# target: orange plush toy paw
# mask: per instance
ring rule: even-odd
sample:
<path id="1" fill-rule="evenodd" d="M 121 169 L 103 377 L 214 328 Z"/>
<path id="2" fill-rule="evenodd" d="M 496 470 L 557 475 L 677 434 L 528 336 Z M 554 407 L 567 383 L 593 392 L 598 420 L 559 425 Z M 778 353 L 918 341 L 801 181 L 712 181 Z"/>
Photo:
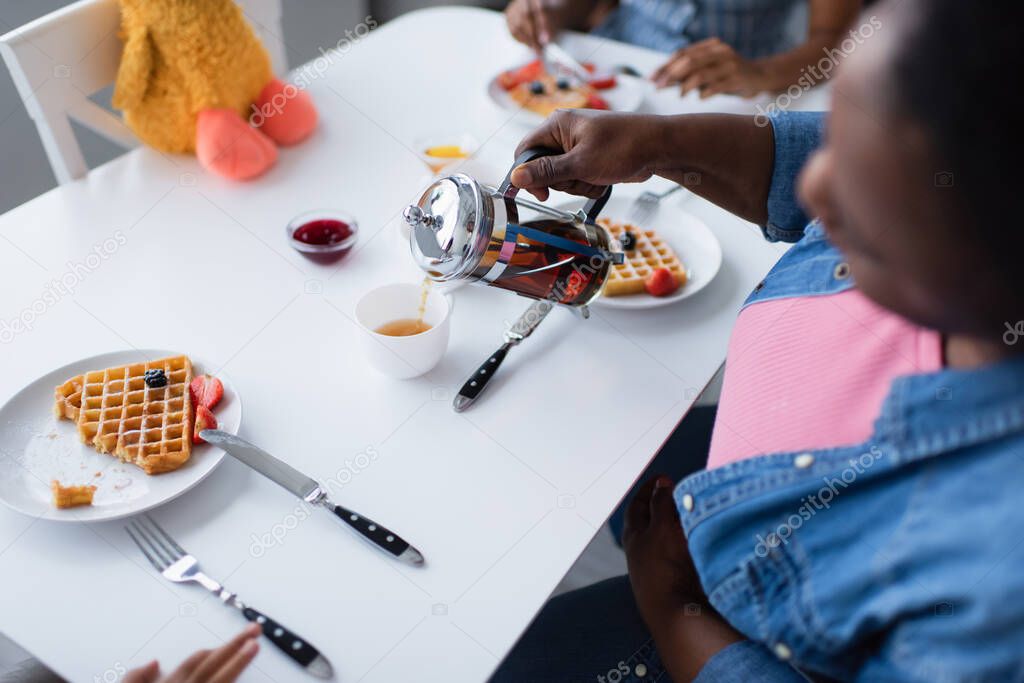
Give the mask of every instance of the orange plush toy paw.
<path id="1" fill-rule="evenodd" d="M 196 155 L 202 165 L 221 176 L 239 180 L 254 178 L 273 166 L 277 158 L 277 149 L 271 140 L 258 130 L 252 127 L 235 112 L 229 109 L 207 109 L 198 113 L 196 125 Z"/>
<path id="2" fill-rule="evenodd" d="M 287 146 L 296 144 L 307 138 L 317 126 L 318 116 L 309 94 L 291 84 L 286 84 L 275 78 L 264 87 L 252 108 L 250 123 L 280 145 Z"/>

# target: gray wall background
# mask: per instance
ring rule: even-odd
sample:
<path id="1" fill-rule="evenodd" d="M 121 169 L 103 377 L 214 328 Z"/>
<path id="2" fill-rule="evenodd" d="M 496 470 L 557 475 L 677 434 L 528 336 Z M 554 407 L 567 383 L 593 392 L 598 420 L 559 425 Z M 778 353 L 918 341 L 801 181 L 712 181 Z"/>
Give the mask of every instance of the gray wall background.
<path id="1" fill-rule="evenodd" d="M 415 9 L 446 4 L 469 4 L 501 8 L 506 0 L 464 0 L 457 2 L 438 0 L 312 0 L 282 0 L 284 39 L 287 45 L 289 65 L 294 67 L 317 56 L 317 46 L 334 44 L 346 28 L 352 28 L 364 18 L 367 4 L 371 14 L 381 22 Z M 5 212 L 52 188 L 56 184 L 33 122 L 26 112 L 8 72 L 0 60 L 0 213 Z M 0 0 L 0 35 L 67 4 L 70 0 Z M 86 130 L 77 129 L 88 166 L 94 167 L 122 153 L 120 148 Z M 109 100 L 109 92 L 99 94 L 97 101 L 105 103 Z"/>

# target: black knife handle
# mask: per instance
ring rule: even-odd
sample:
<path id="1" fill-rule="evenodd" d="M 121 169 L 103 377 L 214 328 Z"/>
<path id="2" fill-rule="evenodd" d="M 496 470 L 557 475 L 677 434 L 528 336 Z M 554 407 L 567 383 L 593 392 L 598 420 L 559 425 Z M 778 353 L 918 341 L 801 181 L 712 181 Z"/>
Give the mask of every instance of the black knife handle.
<path id="1" fill-rule="evenodd" d="M 485 360 L 463 385 L 458 394 L 457 400 L 457 406 L 461 403 L 461 408 L 457 407 L 457 410 L 463 409 L 476 399 L 486 387 L 490 379 L 496 372 L 505 358 L 512 345 L 511 343 L 506 343 Z M 459 402 L 458 397 L 463 397 L 467 401 Z"/>
<path id="2" fill-rule="evenodd" d="M 277 622 L 249 606 L 242 607 L 242 612 L 246 619 L 261 626 L 263 635 L 269 639 L 280 650 L 303 667 L 307 667 L 318 658 L 322 657 L 321 653 L 307 641 Z"/>
<path id="3" fill-rule="evenodd" d="M 342 520 L 362 536 L 380 548 L 400 559 L 409 558 L 410 564 L 423 564 L 422 555 L 405 540 L 390 530 L 368 518 L 361 515 L 340 505 L 330 504 L 329 508 Z"/>

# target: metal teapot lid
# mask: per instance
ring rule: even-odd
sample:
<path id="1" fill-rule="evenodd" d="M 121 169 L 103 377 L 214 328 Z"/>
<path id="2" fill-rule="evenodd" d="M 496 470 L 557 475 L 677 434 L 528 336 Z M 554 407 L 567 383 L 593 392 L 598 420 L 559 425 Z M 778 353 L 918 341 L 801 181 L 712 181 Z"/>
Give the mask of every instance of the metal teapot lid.
<path id="1" fill-rule="evenodd" d="M 436 181 L 425 190 L 416 204 L 409 205 L 402 215 L 411 228 L 413 237 L 410 246 L 414 260 L 433 280 L 446 281 L 460 278 L 471 272 L 486 250 L 493 223 L 493 206 L 487 191 L 474 179 L 464 174 L 455 174 Z"/>

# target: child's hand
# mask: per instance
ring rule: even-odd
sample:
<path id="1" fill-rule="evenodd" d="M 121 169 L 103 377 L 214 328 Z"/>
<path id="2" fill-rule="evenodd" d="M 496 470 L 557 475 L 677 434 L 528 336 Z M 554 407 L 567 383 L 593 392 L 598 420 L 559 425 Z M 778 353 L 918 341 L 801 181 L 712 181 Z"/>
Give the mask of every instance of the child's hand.
<path id="1" fill-rule="evenodd" d="M 212 650 L 200 650 L 189 657 L 173 672 L 166 676 L 161 676 L 158 662 L 154 661 L 142 667 L 129 671 L 124 678 L 124 683 L 233 683 L 256 655 L 259 649 L 258 640 L 261 632 L 259 626 L 254 624 L 246 628 L 233 639 L 222 647 Z"/>
<path id="2" fill-rule="evenodd" d="M 671 622 L 677 615 L 686 611 L 687 605 L 704 601 L 703 591 L 689 553 L 688 546 L 672 496 L 673 483 L 668 477 L 660 476 L 649 481 L 640 488 L 627 510 L 623 538 L 632 588 L 640 611 L 649 628 L 654 631 Z"/>
<path id="3" fill-rule="evenodd" d="M 550 42 L 564 29 L 579 28 L 579 23 L 594 6 L 594 0 L 511 0 L 505 11 L 506 22 L 512 36 L 518 41 L 536 50 Z"/>
<path id="4" fill-rule="evenodd" d="M 667 62 L 657 69 L 651 77 L 658 88 L 679 84 L 682 95 L 697 89 L 702 99 L 721 93 L 738 94 L 747 97 L 752 97 L 767 88 L 764 70 L 756 62 L 744 59 L 730 46 L 713 37 L 678 50 Z"/>

